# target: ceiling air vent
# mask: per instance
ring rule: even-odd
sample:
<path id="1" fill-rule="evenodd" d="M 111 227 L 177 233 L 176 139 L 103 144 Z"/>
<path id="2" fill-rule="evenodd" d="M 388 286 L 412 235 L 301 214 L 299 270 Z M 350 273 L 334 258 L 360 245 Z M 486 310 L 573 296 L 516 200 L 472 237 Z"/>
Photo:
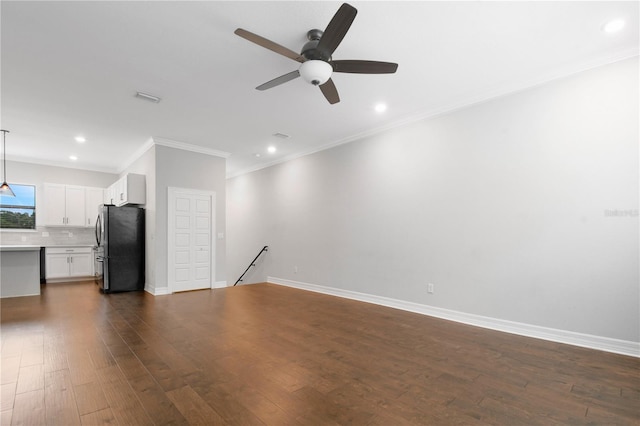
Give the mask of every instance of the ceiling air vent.
<path id="1" fill-rule="evenodd" d="M 135 96 L 138 98 L 152 102 L 157 103 L 161 102 L 161 98 L 153 95 L 142 92 L 137 92 Z"/>

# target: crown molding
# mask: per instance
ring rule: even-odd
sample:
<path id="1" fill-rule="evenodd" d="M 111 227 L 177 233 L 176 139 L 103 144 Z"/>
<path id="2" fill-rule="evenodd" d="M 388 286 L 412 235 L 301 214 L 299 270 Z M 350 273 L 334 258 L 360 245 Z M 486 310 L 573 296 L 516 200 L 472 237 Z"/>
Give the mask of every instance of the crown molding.
<path id="1" fill-rule="evenodd" d="M 213 149 L 201 146 L 182 142 L 164 138 L 157 137 L 153 137 L 152 140 L 155 145 L 158 145 L 188 151 L 219 157 L 224 158 L 229 158 L 231 155 L 231 153 L 223 151 Z"/>
<path id="2" fill-rule="evenodd" d="M 231 153 L 208 148 L 165 138 L 155 137 L 151 137 L 118 169 L 118 173 L 122 173 L 141 157 L 150 149 L 155 146 L 161 146 L 193 152 L 217 157 L 226 158 L 230 157 Z"/>
<path id="3" fill-rule="evenodd" d="M 149 138 L 143 145 L 130 156 L 128 160 L 123 163 L 118 169 L 118 173 L 121 174 L 128 168 L 136 161 L 144 155 L 148 150 L 154 146 L 154 142 L 153 138 Z"/>

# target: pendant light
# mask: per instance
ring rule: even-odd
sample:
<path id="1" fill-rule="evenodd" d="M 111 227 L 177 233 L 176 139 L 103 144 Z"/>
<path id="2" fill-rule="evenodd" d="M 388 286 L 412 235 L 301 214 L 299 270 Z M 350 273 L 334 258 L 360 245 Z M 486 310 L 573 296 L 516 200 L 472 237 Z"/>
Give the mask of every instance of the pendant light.
<path id="1" fill-rule="evenodd" d="M 0 188 L 0 195 L 15 197 L 15 195 L 11 188 L 7 182 L 6 177 L 6 133 L 10 132 L 7 130 L 0 130 L 3 134 L 3 172 L 4 170 L 3 178 L 3 182 Z"/>

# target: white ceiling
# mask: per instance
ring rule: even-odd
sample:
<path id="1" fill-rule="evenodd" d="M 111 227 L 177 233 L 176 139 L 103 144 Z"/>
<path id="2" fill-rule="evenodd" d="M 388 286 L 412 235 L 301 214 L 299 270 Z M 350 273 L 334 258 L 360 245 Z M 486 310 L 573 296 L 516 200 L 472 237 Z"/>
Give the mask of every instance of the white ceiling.
<path id="1" fill-rule="evenodd" d="M 261 93 L 254 87 L 297 68 L 299 64 L 232 34 L 239 26 L 298 52 L 306 40 L 306 32 L 313 28 L 324 29 L 341 3 L 331 1 L 297 2 L 168 2 L 15 2 L 1 1 L 1 127 L 11 131 L 7 138 L 7 157 L 11 159 L 114 172 L 120 171 L 154 137 L 230 153 L 226 173 L 232 175 L 336 144 L 419 117 L 426 117 L 603 64 L 639 54 L 638 2 L 591 1 L 585 2 L 385 2 L 350 2 L 359 12 L 348 34 L 333 55 L 334 59 L 368 59 L 400 63 L 396 75 L 333 74 L 342 102 L 331 106 L 318 89 L 298 79 Z M 613 18 L 624 18 L 627 24 L 623 31 L 614 35 L 601 32 L 602 24 Z M 159 96 L 163 100 L 156 104 L 133 97 L 137 90 Z M 389 110 L 382 114 L 374 112 L 374 103 L 386 101 Z M 82 146 L 73 140 L 80 133 L 88 140 Z M 270 143 L 279 148 L 275 155 L 265 152 Z M 286 140 L 273 137 L 277 131 L 292 136 Z M 79 157 L 75 163 L 68 158 L 72 153 Z"/>

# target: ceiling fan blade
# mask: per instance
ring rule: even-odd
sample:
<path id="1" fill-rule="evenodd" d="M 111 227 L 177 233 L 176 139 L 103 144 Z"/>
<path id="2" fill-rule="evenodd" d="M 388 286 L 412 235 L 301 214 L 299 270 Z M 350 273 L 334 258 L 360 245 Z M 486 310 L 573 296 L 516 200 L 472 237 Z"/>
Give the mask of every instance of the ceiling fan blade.
<path id="1" fill-rule="evenodd" d="M 399 65 L 395 63 L 374 61 L 358 60 L 337 60 L 329 62 L 333 67 L 333 72 L 368 74 L 380 74 L 395 73 Z"/>
<path id="2" fill-rule="evenodd" d="M 289 73 L 283 75 L 267 82 L 255 88 L 262 91 L 269 89 L 287 82 L 296 78 L 300 76 L 298 69 Z"/>
<path id="3" fill-rule="evenodd" d="M 238 28 L 233 32 L 237 35 L 260 46 L 270 50 L 284 56 L 299 62 L 303 63 L 306 59 L 299 54 L 287 48 L 265 38 L 250 32 L 241 28 Z"/>
<path id="4" fill-rule="evenodd" d="M 319 86 L 323 94 L 330 104 L 334 104 L 340 102 L 340 99 L 335 85 L 331 78 L 323 84 Z"/>
<path id="5" fill-rule="evenodd" d="M 326 28 L 316 48 L 326 59 L 329 59 L 343 39 L 350 27 L 357 14 L 357 10 L 352 6 L 344 2 L 336 13 Z"/>

